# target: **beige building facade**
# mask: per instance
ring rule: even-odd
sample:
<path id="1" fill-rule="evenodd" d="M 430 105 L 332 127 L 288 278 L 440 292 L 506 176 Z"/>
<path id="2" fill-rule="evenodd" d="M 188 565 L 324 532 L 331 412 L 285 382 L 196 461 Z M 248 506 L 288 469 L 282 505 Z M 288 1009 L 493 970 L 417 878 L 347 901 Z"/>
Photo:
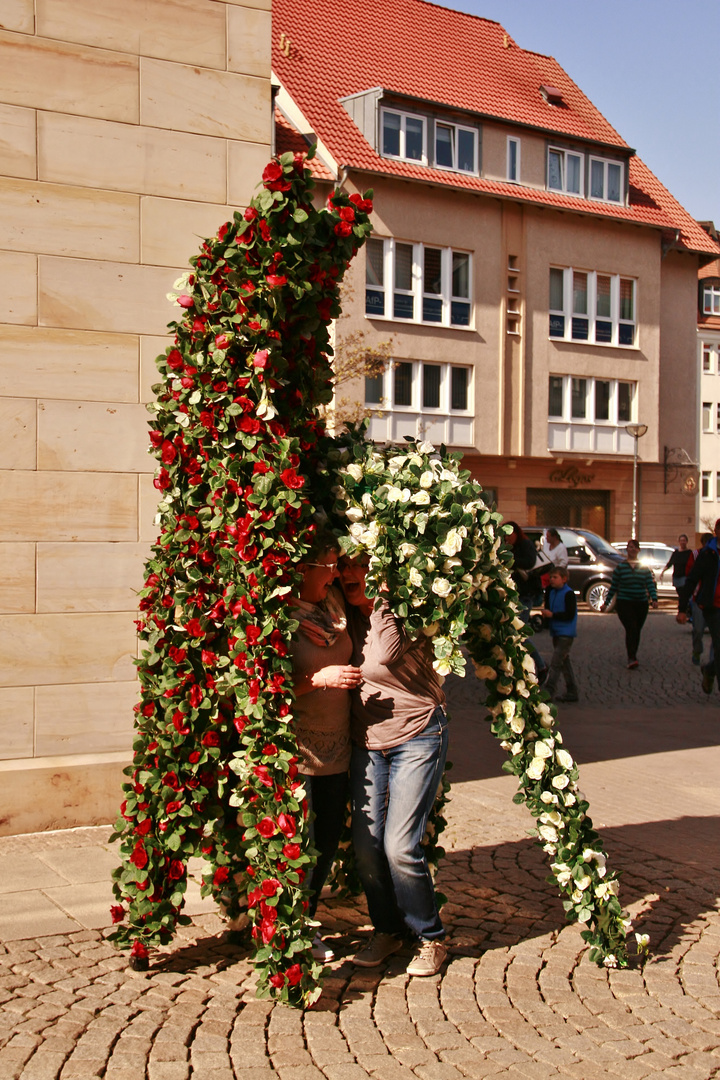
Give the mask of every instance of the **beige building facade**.
<path id="1" fill-rule="evenodd" d="M 0 588 L 0 835 L 111 821 L 118 806 L 122 769 L 129 762 L 136 683 L 135 592 L 142 586 L 142 568 L 156 534 L 154 460 L 148 454 L 146 402 L 152 399 L 156 357 L 167 345 L 167 323 L 175 316 L 166 295 L 203 238 L 249 201 L 271 151 L 270 0 L 126 0 L 117 6 L 91 0 L 5 0 L 0 9 L 0 494 L 0 550 L 4 571 Z"/>

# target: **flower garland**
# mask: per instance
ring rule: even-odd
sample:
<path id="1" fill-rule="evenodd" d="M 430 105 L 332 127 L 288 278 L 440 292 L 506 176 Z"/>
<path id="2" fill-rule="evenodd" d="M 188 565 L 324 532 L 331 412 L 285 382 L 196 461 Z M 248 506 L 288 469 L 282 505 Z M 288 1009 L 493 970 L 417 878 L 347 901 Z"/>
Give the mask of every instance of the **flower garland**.
<path id="1" fill-rule="evenodd" d="M 209 863 L 201 891 L 214 896 L 232 919 L 247 913 L 260 974 L 259 992 L 299 1005 L 318 997 L 321 966 L 311 958 L 305 875 L 314 862 L 306 824 L 307 806 L 292 723 L 294 697 L 288 644 L 297 625 L 286 600 L 299 581 L 296 566 L 312 540 L 314 504 L 308 486 L 324 431 L 318 410 L 333 397 L 328 324 L 340 313 L 339 286 L 348 263 L 370 231 L 371 198 L 334 191 L 325 210 L 311 204 L 312 181 L 302 155 L 284 154 L 267 165 L 259 195 L 203 245 L 173 295 L 183 315 L 172 326 L 175 341 L 157 361 L 160 374 L 150 438 L 159 465 L 154 482 L 161 495 L 158 511 L 159 538 L 148 561 L 137 626 L 143 645 L 132 764 L 114 837 L 120 837 L 123 862 L 114 875 L 113 939 L 119 947 L 132 946 L 133 963 L 146 966 L 149 947 L 169 942 L 182 915 L 189 857 L 201 853 Z"/>
<path id="2" fill-rule="evenodd" d="M 465 659 L 460 647 L 463 642 L 488 690 L 487 704 L 492 730 L 510 756 L 502 768 L 518 777 L 517 803 L 525 802 L 537 820 L 536 833 L 551 861 L 552 878 L 560 889 L 567 917 L 581 922 L 592 960 L 608 966 L 627 965 L 625 940 L 630 923 L 617 898 L 618 875 L 607 870 L 605 851 L 588 815 L 588 804 L 578 787 L 578 770 L 555 725 L 556 711 L 538 685 L 533 661 L 525 646 L 526 628 L 519 617 L 519 604 L 510 573 L 512 550 L 504 541 L 508 527 L 485 504 L 480 486 L 458 469 L 457 457 L 438 452 L 430 443 L 409 441 L 404 447 L 379 448 L 365 442 L 363 429 L 351 430 L 329 456 L 334 473 L 335 515 L 346 524 L 347 538 L 341 541 L 348 554 L 368 553 L 367 593 L 376 597 L 381 589 L 412 635 L 424 633 L 433 639 L 435 668 L 440 675 L 464 674 Z"/>

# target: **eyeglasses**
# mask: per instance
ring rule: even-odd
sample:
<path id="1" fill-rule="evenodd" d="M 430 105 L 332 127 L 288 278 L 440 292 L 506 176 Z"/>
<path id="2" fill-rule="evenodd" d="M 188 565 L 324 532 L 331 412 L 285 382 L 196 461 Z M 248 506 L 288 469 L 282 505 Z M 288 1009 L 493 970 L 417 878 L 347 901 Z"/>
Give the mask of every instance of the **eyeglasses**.
<path id="1" fill-rule="evenodd" d="M 337 570 L 337 564 L 325 564 L 309 562 L 305 562 L 304 567 L 319 568 L 326 570 L 330 570 L 334 571 Z"/>

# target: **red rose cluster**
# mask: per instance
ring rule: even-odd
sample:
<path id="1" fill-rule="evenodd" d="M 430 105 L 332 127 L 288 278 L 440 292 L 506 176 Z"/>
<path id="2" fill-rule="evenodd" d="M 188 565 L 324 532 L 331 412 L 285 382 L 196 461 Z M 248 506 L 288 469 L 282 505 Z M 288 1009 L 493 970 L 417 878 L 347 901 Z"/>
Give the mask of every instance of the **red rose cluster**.
<path id="1" fill-rule="evenodd" d="M 249 207 L 202 244 L 181 297 L 173 341 L 157 362 L 160 376 L 149 439 L 156 459 L 160 533 L 147 565 L 138 623 L 143 649 L 138 665 L 142 697 L 136 708 L 135 752 L 115 833 L 121 838 L 123 865 L 115 872 L 114 939 L 120 947 L 145 948 L 170 941 L 182 911 L 188 857 L 201 853 L 209 863 L 202 890 L 219 898 L 232 917 L 247 907 L 264 987 L 282 1000 L 301 1005 L 317 995 L 320 967 L 311 957 L 304 878 L 312 864 L 306 820 L 307 809 L 292 725 L 293 693 L 289 642 L 295 627 L 286 599 L 298 579 L 296 568 L 312 537 L 316 495 L 312 486 L 326 436 L 320 410 L 332 397 L 329 322 L 340 313 L 339 287 L 348 263 L 370 232 L 370 197 L 336 191 L 323 211 L 313 208 L 311 176 L 301 155 L 284 154 L 265 167 L 262 190 Z"/>

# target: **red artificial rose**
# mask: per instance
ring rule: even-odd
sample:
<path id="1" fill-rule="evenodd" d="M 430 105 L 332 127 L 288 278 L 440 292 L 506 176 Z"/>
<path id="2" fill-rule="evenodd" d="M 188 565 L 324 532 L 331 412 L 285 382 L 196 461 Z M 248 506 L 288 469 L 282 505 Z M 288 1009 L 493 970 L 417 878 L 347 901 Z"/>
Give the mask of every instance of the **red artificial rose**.
<path id="1" fill-rule="evenodd" d="M 192 308 L 194 305 L 194 300 L 189 296 L 185 294 L 178 296 L 177 301 L 180 306 L 186 309 Z"/>
<path id="2" fill-rule="evenodd" d="M 178 733 L 182 735 L 187 735 L 190 733 L 190 729 L 185 723 L 187 717 L 179 711 L 176 711 L 173 716 L 172 722 Z"/>
<path id="3" fill-rule="evenodd" d="M 180 783 L 177 774 L 174 772 L 168 772 L 163 778 L 162 783 L 176 791 L 180 790 Z"/>
<path id="4" fill-rule="evenodd" d="M 181 801 L 176 800 L 167 803 L 166 810 L 167 814 L 172 814 L 176 813 L 180 810 L 183 805 Z"/>
<path id="5" fill-rule="evenodd" d="M 132 957 L 144 959 L 148 957 L 148 951 L 146 946 L 138 940 L 136 940 L 133 945 L 130 954 Z"/>
<path id="6" fill-rule="evenodd" d="M 278 748 L 275 744 L 271 743 L 267 743 L 263 748 L 262 753 L 266 756 L 277 756 L 278 752 Z"/>
<path id="7" fill-rule="evenodd" d="M 273 788 L 273 782 L 269 774 L 267 766 L 263 765 L 259 765 L 254 767 L 252 771 L 258 778 L 263 785 L 269 788 Z"/>
<path id="8" fill-rule="evenodd" d="M 294 490 L 298 490 L 304 486 L 305 480 L 304 478 L 297 475 L 296 471 L 292 468 L 284 469 L 280 474 L 280 478 L 287 487 Z"/>
<path id="9" fill-rule="evenodd" d="M 158 475 L 154 478 L 153 483 L 155 488 L 162 491 L 167 489 L 171 484 L 171 480 L 165 468 L 161 467 L 158 472 Z"/>
<path id="10" fill-rule="evenodd" d="M 263 369 L 267 367 L 269 355 L 268 350 L 259 350 L 254 354 L 253 361 L 253 365 L 254 367 Z"/>
<path id="11" fill-rule="evenodd" d="M 192 685 L 189 696 L 189 700 L 191 707 L 196 708 L 200 705 L 203 697 L 202 691 L 198 685 Z"/>
<path id="12" fill-rule="evenodd" d="M 241 735 L 247 723 L 248 718 L 244 716 L 236 716 L 233 722 L 236 729 Z"/>
<path id="13" fill-rule="evenodd" d="M 258 217 L 258 211 L 253 207 L 249 205 L 244 212 L 243 217 L 245 221 L 250 222 Z"/>
<path id="14" fill-rule="evenodd" d="M 144 836 L 150 832 L 152 828 L 152 824 L 151 819 L 147 818 L 135 827 L 134 831 L 137 835 Z"/>
<path id="15" fill-rule="evenodd" d="M 274 924 L 266 919 L 262 919 L 260 927 L 262 940 L 265 945 L 269 944 L 276 932 Z"/>
<path id="16" fill-rule="evenodd" d="M 283 167 L 276 161 L 271 161 L 265 168 L 262 175 L 262 179 L 264 183 L 277 181 L 283 179 Z"/>
<path id="17" fill-rule="evenodd" d="M 245 635 L 246 643 L 251 646 L 255 645 L 259 639 L 262 632 L 261 628 L 257 626 L 251 625 L 246 628 Z"/>
<path id="18" fill-rule="evenodd" d="M 166 466 L 172 464 L 177 456 L 177 451 L 174 445 L 167 440 L 162 443 L 161 459 Z"/>
<path id="19" fill-rule="evenodd" d="M 119 905 L 111 905 L 110 910 L 113 925 L 122 922 L 125 916 L 125 911 L 123 907 Z"/>
<path id="20" fill-rule="evenodd" d="M 199 762 L 201 755 L 200 751 L 192 751 L 189 756 L 189 763 L 195 764 Z"/>
<path id="21" fill-rule="evenodd" d="M 220 738 L 217 732 L 211 731 L 205 734 L 202 739 L 202 744 L 207 747 L 218 747 L 220 744 Z"/>
<path id="22" fill-rule="evenodd" d="M 340 207 L 337 212 L 341 220 L 348 222 L 353 222 L 355 219 L 355 209 L 351 206 L 346 207 Z"/>
<path id="23" fill-rule="evenodd" d="M 238 427 L 242 432 L 250 434 L 258 434 L 261 429 L 261 422 L 256 418 L 244 415 Z"/>
<path id="24" fill-rule="evenodd" d="M 229 878 L 229 869 L 225 866 L 220 866 L 215 872 L 212 880 L 214 886 L 218 887 L 226 883 Z"/>
<path id="25" fill-rule="evenodd" d="M 195 638 L 200 638 L 204 637 L 204 631 L 199 619 L 194 618 L 189 620 L 185 627 L 185 629 L 189 636 Z"/>
<path id="26" fill-rule="evenodd" d="M 204 648 L 201 652 L 201 658 L 203 665 L 211 666 L 215 664 L 217 660 L 217 655 L 212 651 Z"/>
<path id="27" fill-rule="evenodd" d="M 334 230 L 335 234 L 342 237 L 346 237 L 350 235 L 352 231 L 352 227 L 350 223 L 345 221 L 340 221 L 335 225 Z"/>
<path id="28" fill-rule="evenodd" d="M 178 859 L 172 859 L 169 866 L 167 873 L 168 880 L 175 881 L 180 880 L 184 877 L 185 871 L 184 863 Z"/>
<path id="29" fill-rule="evenodd" d="M 285 976 L 281 973 L 277 973 L 270 976 L 268 980 L 270 984 L 274 987 L 278 989 L 282 988 L 285 982 Z"/>
<path id="30" fill-rule="evenodd" d="M 299 844 L 295 843 L 288 843 L 283 846 L 282 851 L 283 853 L 289 860 L 294 861 L 300 857 L 301 853 L 301 848 Z"/>
<path id="31" fill-rule="evenodd" d="M 281 888 L 280 882 L 274 878 L 269 878 L 262 881 L 261 888 L 264 896 L 269 897 L 274 897 Z"/>
<path id="32" fill-rule="evenodd" d="M 166 359 L 167 366 L 174 370 L 180 370 L 183 366 L 183 359 L 181 353 L 176 349 L 172 349 Z"/>
<path id="33" fill-rule="evenodd" d="M 266 282 L 273 288 L 280 287 L 287 284 L 288 279 L 286 275 L 266 274 Z"/>
<path id="34" fill-rule="evenodd" d="M 293 817 L 284 813 L 280 813 L 278 816 L 277 822 L 279 830 L 290 840 L 296 835 L 296 825 Z"/>
<path id="35" fill-rule="evenodd" d="M 265 817 L 258 822 L 256 826 L 257 831 L 263 838 L 268 839 L 275 834 L 276 828 L 275 824 L 270 817 Z"/>
<path id="36" fill-rule="evenodd" d="M 138 841 L 135 846 L 129 860 L 131 862 L 139 869 L 143 869 L 148 864 L 149 858 L 142 841 Z"/>
<path id="37" fill-rule="evenodd" d="M 301 981 L 303 973 L 300 965 L 296 963 L 286 970 L 286 975 L 289 985 L 296 985 Z"/>
<path id="38" fill-rule="evenodd" d="M 225 350 L 229 347 L 231 339 L 228 335 L 224 334 L 219 334 L 221 335 L 216 335 L 215 340 L 216 347 L 220 350 Z"/>

